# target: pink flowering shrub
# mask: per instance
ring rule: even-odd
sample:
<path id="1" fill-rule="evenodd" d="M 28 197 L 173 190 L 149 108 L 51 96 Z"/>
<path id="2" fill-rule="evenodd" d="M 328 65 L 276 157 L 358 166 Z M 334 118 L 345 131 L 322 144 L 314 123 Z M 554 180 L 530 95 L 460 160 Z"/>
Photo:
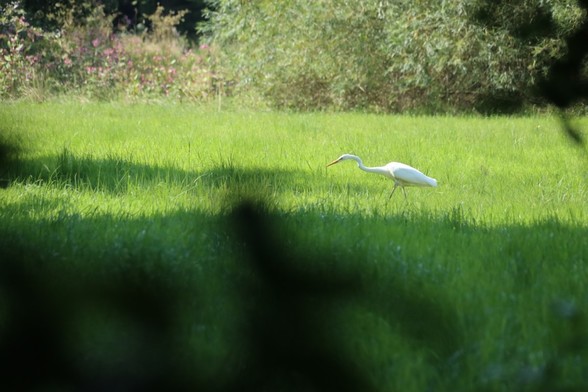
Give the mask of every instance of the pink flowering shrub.
<path id="1" fill-rule="evenodd" d="M 186 40 L 175 32 L 175 25 L 180 21 L 183 14 L 165 15 L 161 6 L 150 19 L 154 27 L 153 31 L 140 34 L 112 33 L 112 17 L 105 14 L 99 6 L 90 9 L 83 21 L 75 18 L 73 10 L 58 9 L 53 17 L 58 20 L 61 27 L 58 32 L 45 32 L 31 26 L 27 21 L 17 1 L 0 8 L 0 98 L 19 98 L 33 95 L 38 98 L 64 94 L 72 94 L 92 99 L 157 99 L 162 98 L 193 101 L 205 100 L 214 95 L 222 79 L 215 70 L 214 51 L 206 45 L 194 50 Z"/>
<path id="2" fill-rule="evenodd" d="M 10 96 L 19 95 L 22 91 L 21 89 L 23 85 L 32 83 L 37 79 L 36 72 L 41 62 L 40 52 L 38 48 L 40 41 L 43 41 L 44 37 L 41 31 L 29 25 L 24 16 L 24 13 L 18 8 L 17 4 L 10 4 L 0 7 L 0 96 Z"/>

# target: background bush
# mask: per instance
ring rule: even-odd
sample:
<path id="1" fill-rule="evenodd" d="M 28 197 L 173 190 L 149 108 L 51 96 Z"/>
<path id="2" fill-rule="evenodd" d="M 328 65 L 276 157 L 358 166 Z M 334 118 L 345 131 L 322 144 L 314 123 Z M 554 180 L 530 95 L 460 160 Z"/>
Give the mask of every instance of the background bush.
<path id="1" fill-rule="evenodd" d="M 62 94 L 81 96 L 90 99 L 139 99 L 168 98 L 182 100 L 201 100 L 213 95 L 215 90 L 212 51 L 207 45 L 196 48 L 184 37 L 177 32 L 176 28 L 186 12 L 167 13 L 159 6 L 149 18 L 151 29 L 139 33 L 113 32 L 113 21 L 116 15 L 107 15 L 102 5 L 84 1 L 76 7 L 66 7 L 58 3 L 46 17 L 60 27 L 54 30 L 41 29 L 30 24 L 20 2 L 14 2 L 0 8 L 0 98 L 19 98 L 26 97 L 39 100 Z"/>
<path id="2" fill-rule="evenodd" d="M 330 107 L 344 110 L 357 108 L 387 111 L 416 110 L 423 111 L 459 111 L 468 110 L 501 111 L 518 109 L 524 99 L 531 97 L 536 82 L 546 71 L 551 62 L 565 53 L 564 38 L 581 24 L 586 16 L 574 1 L 528 0 L 514 2 L 458 1 L 328 1 L 310 2 L 299 0 L 283 3 L 257 1 L 218 0 L 210 2 L 213 10 L 207 13 L 208 20 L 201 29 L 223 51 L 223 64 L 237 82 L 241 91 L 255 92 L 273 105 L 281 108 L 312 109 Z M 533 29 L 547 21 L 550 29 Z"/>

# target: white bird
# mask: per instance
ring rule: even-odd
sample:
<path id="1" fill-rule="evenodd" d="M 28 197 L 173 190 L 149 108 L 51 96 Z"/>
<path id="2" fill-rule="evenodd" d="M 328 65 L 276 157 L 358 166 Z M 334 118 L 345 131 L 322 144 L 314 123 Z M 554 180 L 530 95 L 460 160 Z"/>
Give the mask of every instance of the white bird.
<path id="1" fill-rule="evenodd" d="M 345 160 L 352 160 L 356 161 L 360 169 L 367 172 L 380 174 L 392 179 L 394 182 L 394 186 L 390 198 L 392 197 L 397 187 L 401 187 L 406 198 L 405 186 L 430 187 L 437 187 L 437 180 L 427 176 L 418 170 L 408 165 L 397 162 L 392 162 L 380 167 L 366 167 L 358 156 L 349 154 L 345 154 L 327 165 L 327 167 Z"/>

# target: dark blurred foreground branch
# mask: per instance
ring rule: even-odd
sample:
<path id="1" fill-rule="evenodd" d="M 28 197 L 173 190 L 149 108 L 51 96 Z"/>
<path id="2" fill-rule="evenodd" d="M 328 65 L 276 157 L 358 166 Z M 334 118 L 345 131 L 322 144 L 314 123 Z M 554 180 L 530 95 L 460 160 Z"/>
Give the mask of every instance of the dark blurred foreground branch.
<path id="1" fill-rule="evenodd" d="M 579 102 L 588 100 L 588 80 L 585 75 L 585 60 L 588 53 L 588 18 L 585 18 L 581 25 L 573 34 L 566 38 L 567 52 L 565 56 L 554 63 L 550 68 L 546 78 L 539 83 L 539 91 L 545 98 L 559 108 L 563 129 L 566 134 L 575 144 L 582 146 L 586 143 L 581 132 L 572 125 L 564 110 Z M 578 4 L 588 13 L 588 0 L 578 0 Z"/>
<path id="2" fill-rule="evenodd" d="M 572 33 L 562 38 L 566 48 L 565 55 L 548 64 L 547 74 L 536 83 L 527 100 L 534 99 L 554 105 L 558 110 L 564 133 L 574 144 L 581 147 L 586 145 L 581 131 L 572 124 L 567 111 L 577 105 L 588 100 L 588 79 L 586 75 L 585 63 L 588 52 L 588 0 L 578 0 L 578 4 L 583 10 L 585 15 L 580 24 Z M 475 23 L 480 23 L 490 29 L 496 28 L 506 31 L 514 38 L 520 41 L 524 45 L 529 42 L 540 42 L 547 38 L 557 37 L 557 23 L 554 19 L 554 14 L 550 2 L 521 2 L 505 0 L 478 0 L 473 18 Z"/>

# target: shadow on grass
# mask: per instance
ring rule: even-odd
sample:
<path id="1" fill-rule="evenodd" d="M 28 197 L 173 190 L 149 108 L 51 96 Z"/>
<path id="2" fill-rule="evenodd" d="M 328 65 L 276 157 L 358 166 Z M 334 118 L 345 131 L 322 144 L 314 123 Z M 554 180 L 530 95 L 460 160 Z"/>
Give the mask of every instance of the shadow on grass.
<path id="1" fill-rule="evenodd" d="M 270 213 L 260 203 L 240 202 L 226 217 L 213 217 L 193 212 L 182 212 L 158 217 L 117 220 L 108 216 L 66 217 L 60 222 L 30 222 L 28 227 L 53 228 L 54 232 L 39 242 L 37 234 L 18 232 L 18 227 L 1 228 L 0 297 L 0 385 L 3 390 L 36 390 L 49 386 L 68 390 L 183 391 L 193 390 L 214 391 L 259 390 L 357 391 L 384 390 L 375 385 L 365 364 L 353 357 L 349 342 L 341 340 L 340 330 L 349 326 L 333 323 L 333 311 L 351 304 L 395 328 L 395 333 L 416 350 L 430 353 L 426 359 L 441 380 L 452 366 L 467 366 L 456 359 L 465 344 L 457 312 L 438 290 L 426 286 L 417 278 L 391 273 L 375 277 L 359 269 L 371 262 L 365 254 L 347 255 L 354 260 L 341 260 L 326 248 L 304 251 L 291 244 L 289 232 L 283 230 L 280 217 Z M 558 359 L 576 354 L 586 342 L 584 318 L 579 310 L 564 303 L 557 309 L 572 327 L 555 359 L 548 363 L 536 384 L 511 384 L 526 390 L 559 390 L 564 372 Z M 139 243 L 135 234 L 155 221 L 159 220 L 165 228 L 182 227 L 189 245 L 179 245 L 168 239 L 158 239 L 159 232 Z M 92 238 L 92 230 L 119 225 L 127 237 L 122 247 L 116 245 L 118 233 L 97 243 L 84 243 L 84 239 Z M 453 218 L 429 224 L 463 232 L 477 230 Z M 358 341 L 375 339 L 367 328 L 353 338 Z M 63 233 L 82 232 L 78 240 Z M 544 230 L 563 229 L 554 222 Z M 231 295 L 217 295 L 226 289 Z M 348 220 L 360 219 L 349 215 Z"/>
<path id="2" fill-rule="evenodd" d="M 59 155 L 33 158 L 17 158 L 21 151 L 7 144 L 3 163 L 0 169 L 0 183 L 4 188 L 16 181 L 28 181 L 53 184 L 86 190 L 106 192 L 112 194 L 124 194 L 131 186 L 147 186 L 161 184 L 188 186 L 197 183 L 209 188 L 250 186 L 258 193 L 268 190 L 262 188 L 280 189 L 286 184 L 291 184 L 291 178 L 299 174 L 293 171 L 257 168 L 242 168 L 230 162 L 224 162 L 213 168 L 201 171 L 189 171 L 167 166 L 157 166 L 133 162 L 121 157 L 95 158 L 91 156 L 76 156 L 67 149 L 63 149 Z M 346 185 L 347 192 L 360 192 L 363 188 Z"/>
<path id="3" fill-rule="evenodd" d="M 190 187 L 196 184 L 211 189 L 226 188 L 230 189 L 247 188 L 252 190 L 251 194 L 278 191 L 287 186 L 290 191 L 292 186 L 303 187 L 307 185 L 302 181 L 293 186 L 292 178 L 300 174 L 294 171 L 257 168 L 242 168 L 230 162 L 223 162 L 212 168 L 201 171 L 190 171 L 167 166 L 158 166 L 133 162 L 121 157 L 95 158 L 91 156 L 77 156 L 64 147 L 59 155 L 33 158 L 20 158 L 21 151 L 9 144 L 6 148 L 4 161 L 0 168 L 0 186 L 5 188 L 15 181 L 29 181 L 44 184 L 51 184 L 98 192 L 105 192 L 115 195 L 123 194 L 133 187 L 146 187 L 164 184 Z M 364 191 L 362 187 L 347 184 L 343 187 L 336 184 L 326 184 L 342 192 L 357 193 Z"/>
<path id="4" fill-rule="evenodd" d="M 215 253 L 207 273 L 221 274 L 230 284 L 237 310 L 210 296 L 210 284 L 219 277 L 186 278 L 185 274 L 197 271 L 204 263 L 196 254 L 184 260 L 182 265 L 159 249 L 171 244 L 161 243 L 133 251 L 130 237 L 127 249 L 116 248 L 115 244 L 85 244 L 91 249 L 81 250 L 82 244 L 71 238 L 61 242 L 60 235 L 75 230 L 89 235 L 92 229 L 120 225 L 142 227 L 150 225 L 148 219 L 113 221 L 108 216 L 83 219 L 72 217 L 73 223 L 64 221 L 58 224 L 67 226 L 63 232 L 52 222 L 36 222 L 41 227 L 54 227 L 49 246 L 36 244 L 34 238 L 11 234 L 11 230 L 1 230 L 0 292 L 3 296 L 0 340 L 1 384 L 5 390 L 31 390 L 50 385 L 77 390 L 136 390 L 161 391 L 203 390 L 207 391 L 272 390 L 370 391 L 376 389 L 366 370 L 351 358 L 347 344 L 331 336 L 340 328 L 329 319 L 333 310 L 347 302 L 353 302 L 393 324 L 401 326 L 401 334 L 417 347 L 424 347 L 444 360 L 460 347 L 459 332 L 452 310 L 439 301 L 427 298 L 422 289 L 389 279 L 383 292 L 373 291 L 357 271 L 313 269 L 313 265 L 335 265 L 337 261 L 326 252 L 310 256 L 286 246 L 287 236 L 280 231 L 279 219 L 265 212 L 262 205 L 242 202 L 224 219 L 188 213 L 180 213 L 162 217 L 168 227 L 180 222 L 195 235 L 205 228 L 218 230 L 217 238 L 201 256 L 208 252 Z M 236 326 L 233 335 L 214 349 L 229 352 L 226 363 L 212 380 L 210 364 L 182 356 L 182 345 L 189 345 L 190 333 L 180 333 L 183 316 L 180 310 L 193 312 L 187 319 L 201 321 L 192 327 L 204 331 L 213 312 L 220 312 L 225 323 Z M 236 264 L 224 264 L 222 257 L 234 259 Z M 108 251 L 93 253 L 102 246 L 110 247 Z M 357 254 L 357 266 L 362 264 L 362 256 Z"/>

